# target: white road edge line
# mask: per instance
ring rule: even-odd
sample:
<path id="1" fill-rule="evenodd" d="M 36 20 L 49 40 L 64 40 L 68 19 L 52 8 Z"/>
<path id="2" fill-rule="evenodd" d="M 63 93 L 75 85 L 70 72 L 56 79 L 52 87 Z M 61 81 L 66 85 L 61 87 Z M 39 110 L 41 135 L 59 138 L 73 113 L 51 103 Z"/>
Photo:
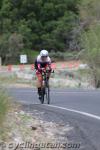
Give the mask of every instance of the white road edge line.
<path id="1" fill-rule="evenodd" d="M 89 92 L 88 91 L 84 92 L 84 91 L 77 92 L 76 90 L 76 92 L 72 91 L 67 91 L 63 92 L 57 91 L 59 92 L 55 91 L 51 91 L 52 94 L 71 94 L 69 93 L 76 94 L 80 94 L 78 93 L 83 94 L 83 93 L 88 94 Z M 37 93 L 37 91 L 30 91 L 20 90 L 22 91 L 18 91 L 18 93 L 23 93 L 21 92 L 26 93 Z M 92 93 L 95 94 L 99 92 L 97 92 Z"/>
<path id="2" fill-rule="evenodd" d="M 46 106 L 60 109 L 65 110 L 76 113 L 89 117 L 99 120 L 100 120 L 100 116 L 95 115 L 88 113 L 76 110 L 72 109 L 70 109 L 62 107 L 51 105 L 44 104 L 46 105 Z"/>

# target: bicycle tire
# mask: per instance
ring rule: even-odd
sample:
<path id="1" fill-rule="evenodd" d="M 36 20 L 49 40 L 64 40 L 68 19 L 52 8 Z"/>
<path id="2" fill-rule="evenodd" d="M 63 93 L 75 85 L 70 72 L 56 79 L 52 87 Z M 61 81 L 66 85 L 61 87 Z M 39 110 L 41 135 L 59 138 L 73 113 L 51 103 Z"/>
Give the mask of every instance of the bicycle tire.
<path id="1" fill-rule="evenodd" d="M 42 95 L 41 98 L 41 104 L 45 103 L 44 102 L 44 94 L 45 96 L 44 91 L 46 89 L 42 88 L 41 91 L 42 92 L 41 95 Z"/>
<path id="2" fill-rule="evenodd" d="M 46 87 L 46 96 L 47 104 L 50 104 L 50 91 L 49 87 L 50 86 Z"/>

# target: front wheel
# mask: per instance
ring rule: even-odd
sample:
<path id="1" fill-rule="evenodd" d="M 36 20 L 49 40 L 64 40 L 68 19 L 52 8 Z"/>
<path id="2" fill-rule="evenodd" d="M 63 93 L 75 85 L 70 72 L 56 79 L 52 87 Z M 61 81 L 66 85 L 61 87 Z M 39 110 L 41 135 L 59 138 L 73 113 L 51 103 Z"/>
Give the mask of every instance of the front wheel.
<path id="1" fill-rule="evenodd" d="M 47 104 L 50 104 L 50 92 L 49 85 L 46 89 L 46 96 Z"/>
<path id="2" fill-rule="evenodd" d="M 45 103 L 44 102 L 45 90 L 45 88 L 42 88 L 41 91 L 41 104 Z"/>

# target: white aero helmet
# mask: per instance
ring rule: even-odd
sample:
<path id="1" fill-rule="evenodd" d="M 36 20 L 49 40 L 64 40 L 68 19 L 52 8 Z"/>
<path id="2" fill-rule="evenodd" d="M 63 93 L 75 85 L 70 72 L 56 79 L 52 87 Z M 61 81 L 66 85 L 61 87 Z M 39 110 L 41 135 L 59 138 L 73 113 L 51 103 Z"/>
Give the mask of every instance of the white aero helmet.
<path id="1" fill-rule="evenodd" d="M 41 50 L 40 54 L 41 58 L 42 56 L 47 57 L 48 55 L 48 51 L 46 50 Z"/>

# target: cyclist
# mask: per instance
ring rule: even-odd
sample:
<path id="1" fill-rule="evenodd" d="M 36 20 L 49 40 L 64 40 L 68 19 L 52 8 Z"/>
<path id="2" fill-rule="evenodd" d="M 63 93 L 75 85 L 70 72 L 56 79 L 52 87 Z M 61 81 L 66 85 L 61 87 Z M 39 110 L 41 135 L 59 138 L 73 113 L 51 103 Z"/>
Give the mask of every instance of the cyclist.
<path id="1" fill-rule="evenodd" d="M 38 78 L 37 83 L 37 87 L 40 101 L 41 99 L 41 95 L 42 97 L 41 93 L 42 81 L 43 81 L 42 76 L 42 71 L 46 71 L 47 67 L 49 71 L 48 76 L 48 80 L 49 80 L 51 69 L 52 71 L 51 66 L 51 59 L 50 58 L 47 50 L 41 50 L 40 54 L 38 55 L 35 61 L 35 65 L 37 80 Z"/>

